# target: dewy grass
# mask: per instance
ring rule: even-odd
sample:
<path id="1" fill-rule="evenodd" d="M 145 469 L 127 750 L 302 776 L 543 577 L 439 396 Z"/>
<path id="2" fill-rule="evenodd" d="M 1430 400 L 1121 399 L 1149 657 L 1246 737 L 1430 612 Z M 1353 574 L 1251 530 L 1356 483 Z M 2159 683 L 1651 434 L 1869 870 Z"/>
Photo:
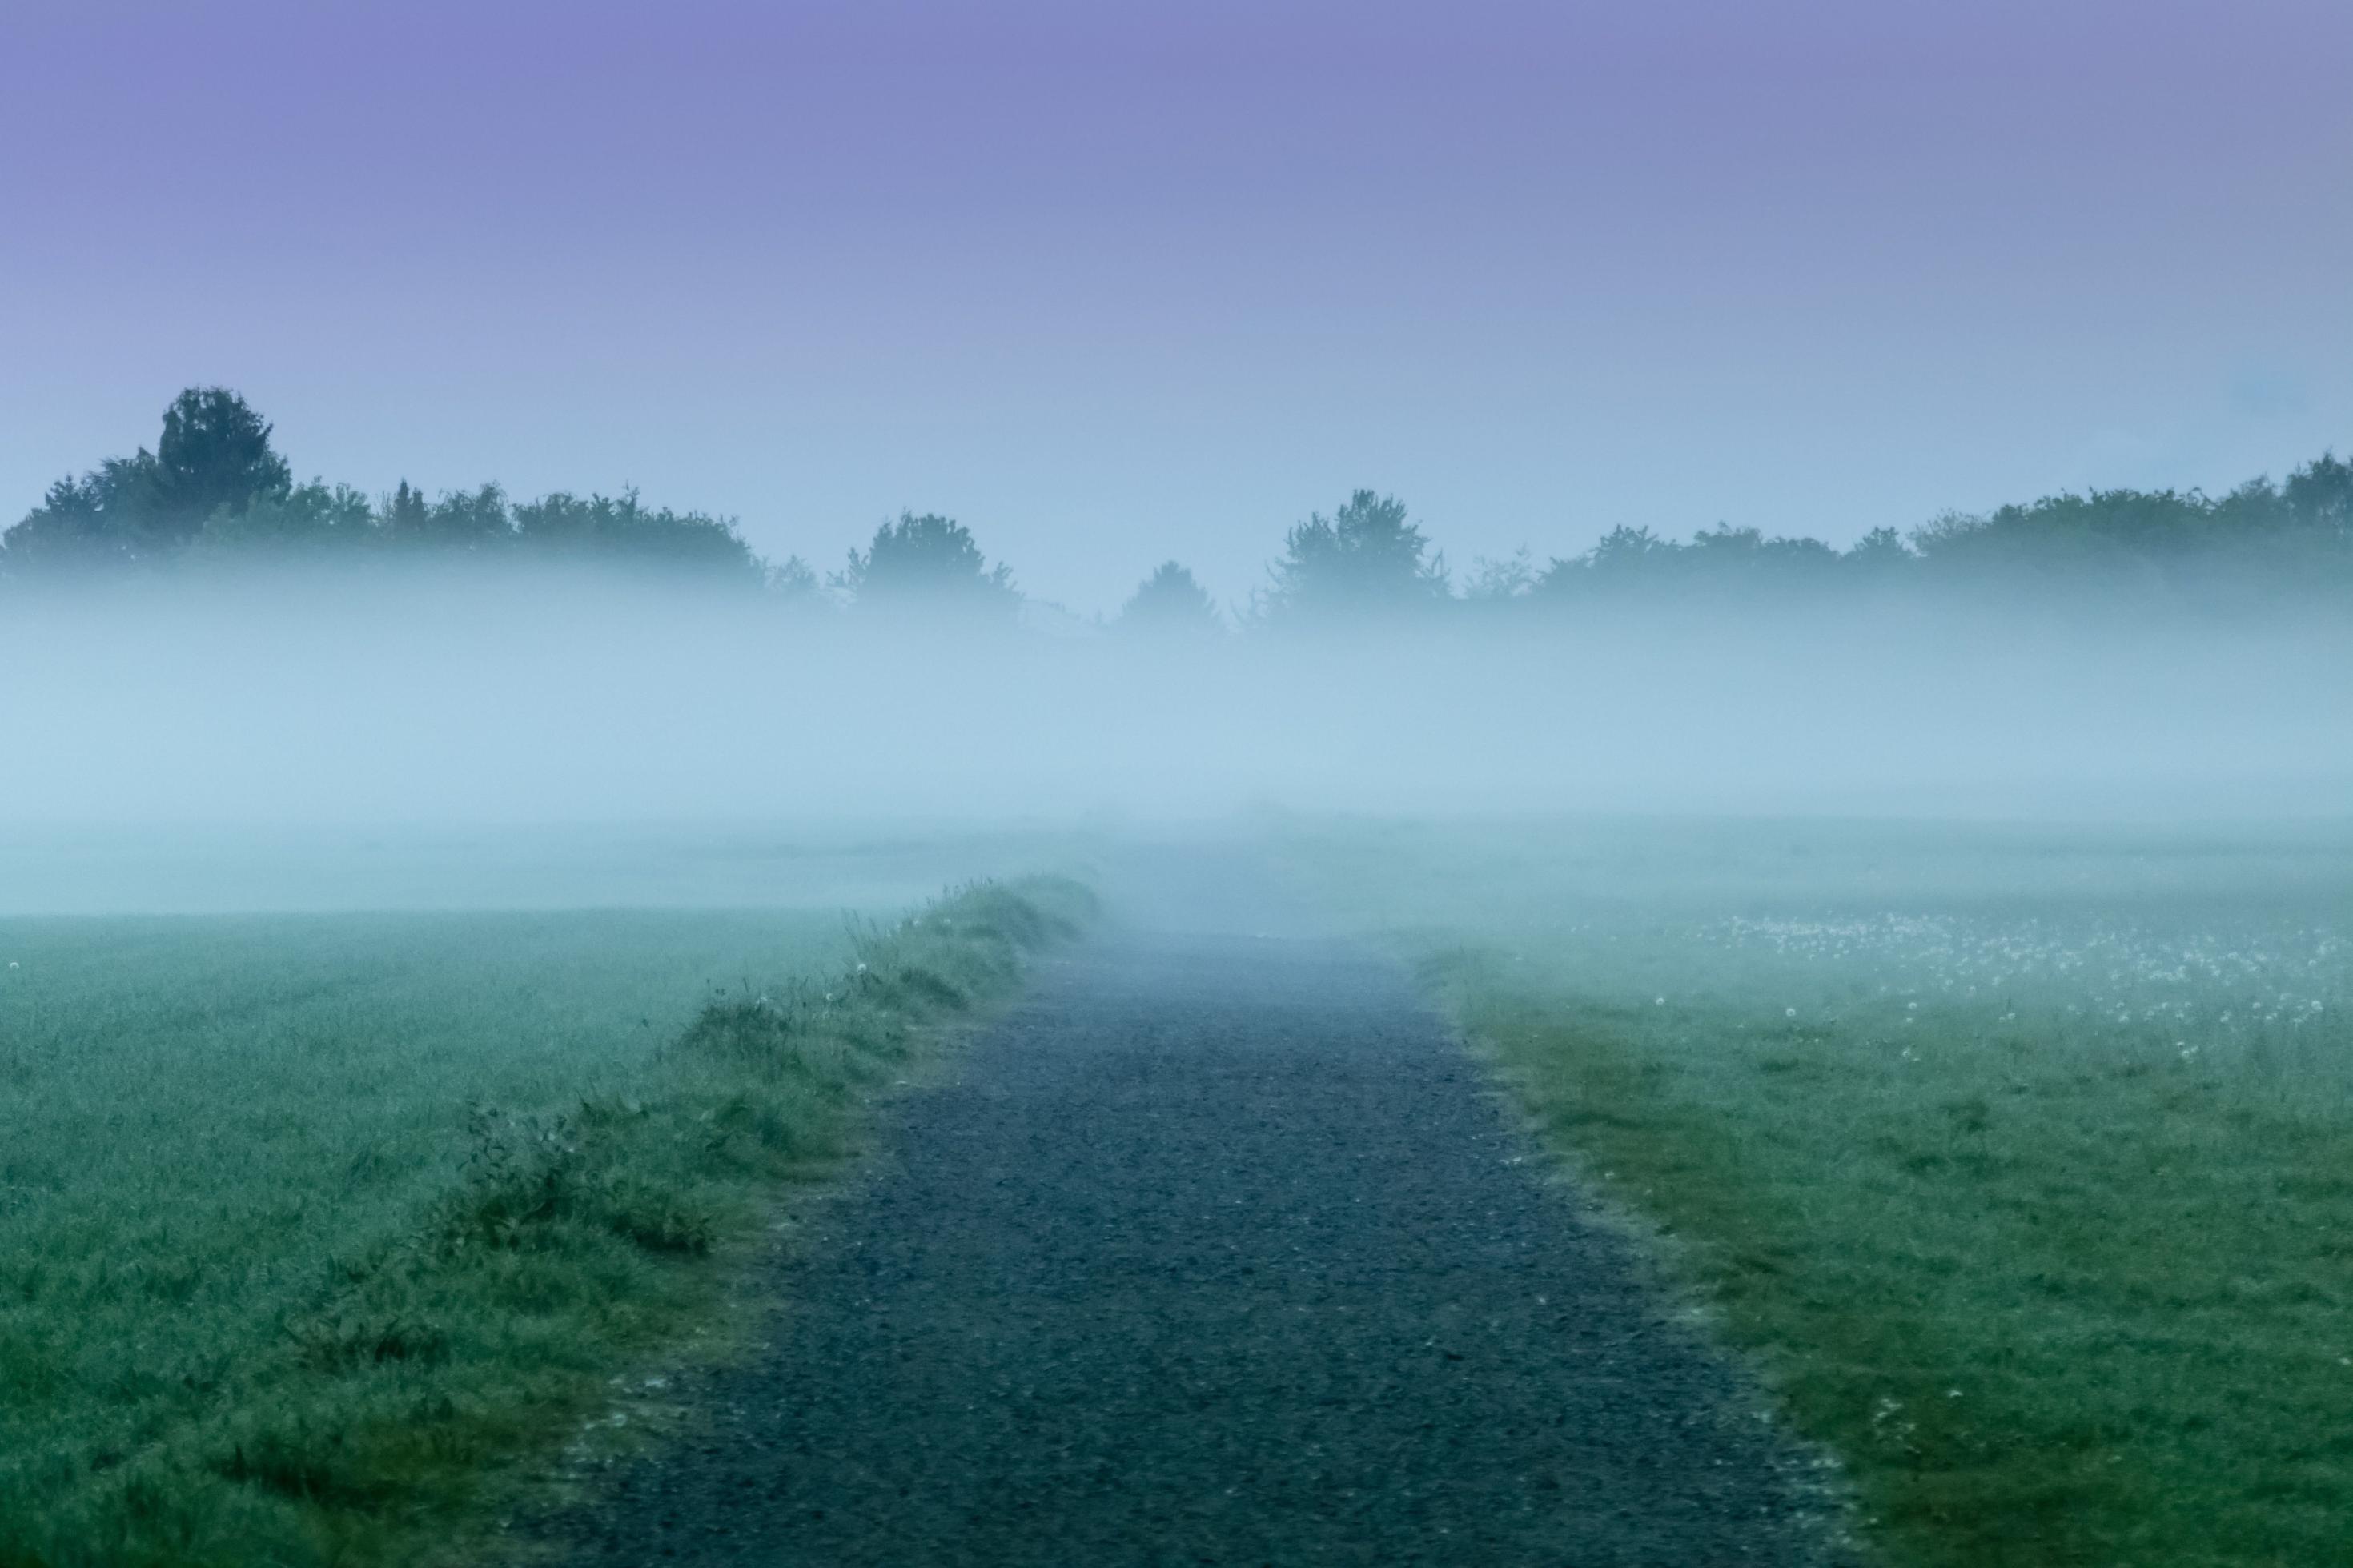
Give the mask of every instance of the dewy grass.
<path id="1" fill-rule="evenodd" d="M 714 1312 L 780 1182 L 821 1171 L 841 1151 L 863 1100 L 902 1070 L 934 1026 L 1008 991 L 1027 953 L 1074 926 L 1088 900 L 1071 883 L 1033 881 L 962 889 L 900 924 L 799 939 L 798 953 L 835 963 L 834 977 L 716 995 L 659 1046 L 628 993 L 650 974 L 629 946 L 688 917 L 467 917 L 457 942 L 414 919 L 399 959 L 353 982 L 345 965 L 289 958 L 239 987 L 220 985 L 218 922 L 138 922 L 123 938 L 177 975 L 118 1005 L 70 987 L 13 999 L 17 1035 L 0 1073 L 51 1136 L 0 1152 L 0 1565 L 367 1563 L 419 1562 L 472 1522 L 517 1465 L 549 1454 L 600 1404 L 614 1371 Z M 558 1040 L 533 1007 L 501 1007 L 498 984 L 516 972 L 469 965 L 470 943 L 537 933 L 629 1027 Z M 488 1026 L 417 1043 L 426 1067 L 362 1014 L 451 986 L 483 1009 Z M 462 1122 L 462 1156 L 447 1177 L 417 1123 Z M 13 931 L 19 949 L 64 963 L 69 947 L 44 929 Z M 58 1057 L 86 1050 L 108 1089 L 93 1096 Z M 398 1114 L 336 1118 L 318 1089 Z M 100 1163 L 124 1139 L 141 1141 L 113 1178 Z M 268 923 L 273 952 L 295 942 L 291 922 Z M 729 916 L 722 950 L 761 919 Z M 342 929 L 381 937 L 389 925 L 356 920 Z M 470 1110 L 443 1096 L 461 1083 L 476 1094 Z M 563 921 L 606 921 L 586 941 Z"/>
<path id="2" fill-rule="evenodd" d="M 1751 1352 L 1796 1426 L 1844 1461 L 1861 1536 L 1889 1561 L 1913 1564 L 2274 1564 L 2353 1561 L 2353 885 L 2342 843 L 2313 846 L 2292 881 L 2212 846 L 2109 845 L 2028 847 L 1816 826 L 1754 879 L 1729 849 L 1695 877 L 1672 827 L 1565 847 L 1527 833 L 1506 863 L 1475 837 L 1327 843 L 1307 858 L 1353 904 L 1385 903 L 1431 986 L 1588 1181 L 1669 1234 L 1661 1256 L 1715 1307 L 1726 1334 Z"/>

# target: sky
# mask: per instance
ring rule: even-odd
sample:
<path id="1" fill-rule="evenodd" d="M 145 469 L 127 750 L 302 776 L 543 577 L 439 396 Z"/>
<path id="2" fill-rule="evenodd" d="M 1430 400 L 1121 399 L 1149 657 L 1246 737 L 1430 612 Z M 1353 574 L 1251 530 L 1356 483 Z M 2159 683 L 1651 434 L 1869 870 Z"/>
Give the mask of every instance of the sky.
<path id="1" fill-rule="evenodd" d="M 1035 595 L 1107 611 L 1159 560 L 1184 560 L 1225 600 L 1246 599 L 1291 523 L 1364 486 L 1400 495 L 1457 567 L 1517 548 L 1568 555 L 1621 522 L 1679 535 L 1721 521 L 1832 540 L 2082 486 L 2227 486 L 2353 442 L 2353 8 L 2337 0 L 1561 5 L 1320 0 L 820 4 L 10 0 L 0 20 L 0 521 L 22 513 L 52 479 L 154 439 L 163 405 L 186 384 L 231 384 L 264 410 L 298 471 L 361 485 L 615 490 L 733 516 L 757 549 L 828 565 L 902 507 L 959 517 Z"/>

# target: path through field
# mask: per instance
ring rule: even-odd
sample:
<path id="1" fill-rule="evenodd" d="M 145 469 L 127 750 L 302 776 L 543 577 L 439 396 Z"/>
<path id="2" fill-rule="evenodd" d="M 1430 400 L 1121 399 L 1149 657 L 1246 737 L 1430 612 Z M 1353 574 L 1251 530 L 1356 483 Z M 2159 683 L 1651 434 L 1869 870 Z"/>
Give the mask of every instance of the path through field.
<path id="1" fill-rule="evenodd" d="M 1642 1289 L 1619 1240 L 1587 1225 L 1399 976 L 1361 953 L 1305 940 L 1129 932 L 1105 937 L 1045 970 L 1025 1003 L 963 1051 L 947 1080 L 903 1101 L 873 1170 L 820 1212 L 775 1268 L 775 1351 L 698 1391 L 712 1414 L 701 1435 L 620 1470 L 601 1500 L 561 1528 L 573 1563 L 871 1564 L 1692 1564 L 1825 1562 L 1792 1452 L 1743 1404 L 1737 1380 Z"/>

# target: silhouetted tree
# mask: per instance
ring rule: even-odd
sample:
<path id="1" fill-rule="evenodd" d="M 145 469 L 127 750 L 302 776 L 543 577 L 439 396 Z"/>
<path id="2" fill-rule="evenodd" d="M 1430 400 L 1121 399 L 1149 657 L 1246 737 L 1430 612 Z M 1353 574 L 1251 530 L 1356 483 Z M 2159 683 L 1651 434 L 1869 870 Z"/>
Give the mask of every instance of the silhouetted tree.
<path id="1" fill-rule="evenodd" d="M 592 495 L 585 499 L 559 491 L 512 509 L 519 544 L 535 552 L 578 560 L 619 563 L 737 580 L 750 586 L 765 583 L 767 572 L 728 521 L 705 514 L 645 507 L 633 489 L 617 498 Z"/>
<path id="2" fill-rule="evenodd" d="M 515 538 L 516 529 L 503 489 L 498 484 L 486 482 L 473 490 L 448 490 L 423 510 L 413 542 L 445 549 L 480 550 L 505 545 Z"/>
<path id="3" fill-rule="evenodd" d="M 0 537 L 0 560 L 12 576 L 123 566 L 139 560 L 144 552 L 142 502 L 151 491 L 151 479 L 139 459 L 112 458 L 83 477 L 61 479 L 51 485 L 38 506 Z"/>
<path id="4" fill-rule="evenodd" d="M 385 498 L 378 510 L 377 524 L 387 541 L 403 543 L 421 541 L 427 532 L 432 510 L 425 495 L 403 479 L 390 495 Z"/>
<path id="5" fill-rule="evenodd" d="M 2284 505 L 2297 526 L 2331 531 L 2340 535 L 2353 535 L 2353 463 L 2337 458 L 2332 450 L 2292 473 L 2281 492 Z"/>
<path id="6" fill-rule="evenodd" d="M 1450 596 L 1443 557 L 1430 554 L 1427 542 L 1399 500 L 1360 489 L 1329 520 L 1317 513 L 1288 531 L 1284 555 L 1274 563 L 1264 609 L 1271 615 L 1335 617 L 1388 613 L 1424 606 Z"/>
<path id="7" fill-rule="evenodd" d="M 818 574 L 798 555 L 791 555 L 780 563 L 770 564 L 765 567 L 765 586 L 770 596 L 785 607 L 797 611 L 816 610 L 828 605 Z"/>
<path id="8" fill-rule="evenodd" d="M 269 446 L 270 427 L 235 393 L 214 387 L 185 390 L 164 412 L 162 437 L 153 454 L 141 447 L 132 458 L 107 459 L 89 474 L 52 484 L 43 501 L 0 541 L 10 558 L 10 574 L 155 562 L 194 540 L 216 511 L 241 512 L 259 500 L 282 499 L 291 488 L 288 465 Z"/>
<path id="9" fill-rule="evenodd" d="M 1509 556 L 1499 559 L 1474 558 L 1472 571 L 1464 589 L 1467 601 L 1494 606 L 1521 598 L 1532 592 L 1539 579 L 1529 550 L 1525 544 Z"/>
<path id="10" fill-rule="evenodd" d="M 1913 533 L 1911 542 L 1925 561 L 1944 568 L 1974 570 L 2026 567 L 2043 574 L 2105 571 L 2112 575 L 2160 565 L 2214 541 L 2215 504 L 2198 492 L 2094 490 L 2082 494 L 2062 493 L 2024 504 L 2005 505 L 1987 516 L 1945 513 Z"/>
<path id="11" fill-rule="evenodd" d="M 850 551 L 845 569 L 830 580 L 860 608 L 931 608 L 981 615 L 1012 616 L 1020 603 L 1007 564 L 988 565 L 968 529 L 943 515 L 903 512 L 898 520 L 879 527 L 866 552 Z"/>
<path id="12" fill-rule="evenodd" d="M 1620 590 L 1639 585 L 1656 586 L 1668 579 L 1683 547 L 1652 533 L 1649 528 L 1619 525 L 1580 555 L 1553 559 L 1539 576 L 1533 592 L 1546 598 L 1600 589 Z"/>
<path id="13" fill-rule="evenodd" d="M 1767 604 L 1843 587 L 1902 583 L 1909 592 L 1989 586 L 2059 607 L 2094 589 L 2163 595 L 2167 603 L 2261 608 L 2289 587 L 2343 602 L 2353 587 L 2353 464 L 2327 451 L 2279 483 L 2256 478 L 2216 499 L 2200 491 L 2110 489 L 2053 495 L 1979 515 L 1943 514 L 1907 535 L 1875 528 L 1842 553 L 1812 538 L 1782 538 L 1720 523 L 1680 542 L 1640 527 L 1617 527 L 1583 553 L 1535 569 L 1525 548 L 1507 560 L 1479 562 L 1467 598 L 1488 606 L 1560 597 L 1683 595 Z M 796 557 L 774 567 L 756 557 L 728 519 L 645 506 L 633 490 L 616 498 L 559 491 L 518 507 L 493 483 L 429 500 L 405 480 L 373 508 L 347 487 L 294 483 L 268 422 L 234 391 L 189 387 L 166 408 L 157 446 L 53 483 L 28 514 L 0 536 L 0 575 L 17 582 L 54 573 L 157 569 L 193 549 L 205 555 L 386 543 L 440 550 L 588 561 L 699 574 L 763 589 L 780 603 L 822 603 L 818 575 Z M 1329 519 L 1317 513 L 1290 530 L 1256 606 L 1267 619 L 1345 619 L 1432 605 L 1451 597 L 1444 564 L 1395 498 L 1359 489 Z M 967 530 L 945 516 L 908 512 L 883 525 L 828 583 L 862 609 L 893 605 L 1013 618 L 1024 603 L 1004 564 L 990 565 Z M 1169 561 L 1143 584 L 1118 617 L 1119 626 L 1220 626 L 1219 612 L 1184 566 Z M 1075 625 L 1075 618 L 1033 604 L 1028 616 L 1035 628 Z"/>
<path id="14" fill-rule="evenodd" d="M 1720 522 L 1715 529 L 1698 531 L 1683 552 L 1685 565 L 1703 580 L 1724 584 L 1758 574 L 1778 573 L 1786 578 L 1823 572 L 1839 558 L 1836 550 L 1813 538 L 1768 537 L 1754 527 L 1737 528 Z"/>
<path id="15" fill-rule="evenodd" d="M 220 386 L 184 390 L 165 412 L 163 431 L 152 464 L 151 532 L 180 542 L 195 537 L 216 511 L 240 514 L 258 500 L 283 498 L 292 487 L 290 466 L 271 447 L 272 427 L 237 394 Z"/>
<path id="16" fill-rule="evenodd" d="M 1214 634 L 1224 630 L 1224 623 L 1212 599 L 1186 567 L 1172 560 L 1160 564 L 1140 585 L 1120 612 L 1116 624 L 1122 630 L 1161 635 Z"/>
<path id="17" fill-rule="evenodd" d="M 192 547 L 208 552 L 238 550 L 291 551 L 372 544 L 381 539 L 372 506 L 364 495 L 350 487 L 312 481 L 279 493 L 255 497 L 240 510 L 220 506 L 208 518 Z"/>
<path id="18" fill-rule="evenodd" d="M 1607 533 L 1581 559 L 1590 573 L 1602 579 L 1653 576 L 1665 567 L 1670 569 L 1683 548 L 1672 541 L 1654 535 L 1649 528 L 1620 525 Z"/>
<path id="19" fill-rule="evenodd" d="M 1912 552 L 1894 528 L 1883 526 L 1867 531 L 1845 554 L 1845 560 L 1857 566 L 1870 568 L 1898 567 L 1914 560 Z"/>

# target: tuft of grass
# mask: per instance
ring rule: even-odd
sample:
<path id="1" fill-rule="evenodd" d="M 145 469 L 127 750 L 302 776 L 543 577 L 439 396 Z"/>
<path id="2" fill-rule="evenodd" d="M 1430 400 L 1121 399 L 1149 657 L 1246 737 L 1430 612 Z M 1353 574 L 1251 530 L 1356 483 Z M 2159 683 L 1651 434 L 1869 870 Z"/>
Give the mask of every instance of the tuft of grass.
<path id="1" fill-rule="evenodd" d="M 1662 1257 L 1751 1354 L 1794 1425 L 1843 1462 L 1861 1532 L 1884 1560 L 1915 1565 L 2263 1564 L 2353 1559 L 2353 870 L 2339 842 L 2314 843 L 2287 879 L 2263 845 L 2233 870 L 2228 846 L 2039 833 L 2030 844 L 1951 831 L 1757 825 L 1746 833 L 1774 874 L 1751 879 L 1731 829 L 1697 862 L 1672 826 L 1558 846 L 1529 833 L 1509 863 L 1434 834 L 1409 856 L 1328 843 L 1309 857 L 1327 888 L 1414 917 L 1401 942 L 1436 994 L 1583 1177 L 1656 1230 Z M 1806 844 L 1813 868 L 1790 869 L 1789 841 Z"/>
<path id="2" fill-rule="evenodd" d="M 319 1050 L 319 1012 L 348 1018 L 338 973 L 295 968 L 239 994 L 181 952 L 180 984 L 137 1012 L 111 1016 L 102 994 L 61 989 L 16 1001 L 46 1026 L 56 1055 L 102 1050 L 121 1064 L 114 1119 L 155 1138 L 206 1142 L 215 1131 L 171 1098 L 192 1072 L 247 1073 L 233 1036 L 213 1032 L 224 1013 L 269 1032 L 288 1007 L 311 1025 L 275 1040 L 248 1084 L 253 1120 L 303 1152 L 275 1169 L 308 1169 L 322 1195 L 215 1179 L 202 1198 L 237 1221 L 224 1231 L 141 1220 L 150 1190 L 75 1183 L 60 1152 L 15 1154 L 5 1176 L 22 1226 L 0 1237 L 0 1568 L 411 1563 L 439 1557 L 482 1521 L 485 1504 L 600 1410 L 613 1373 L 720 1310 L 732 1268 L 757 1245 L 779 1185 L 822 1175 L 851 1142 L 865 1099 L 926 1049 L 941 1026 L 1008 993 L 1028 957 L 1089 918 L 1091 897 L 1074 883 L 1040 879 L 956 889 L 904 922 L 849 931 L 832 977 L 711 996 L 665 1043 L 622 1032 L 596 1073 L 505 1074 L 507 1090 L 570 1081 L 569 1098 L 475 1100 L 440 1170 L 382 1121 L 322 1121 L 308 1100 L 265 1090 L 281 1073 L 321 1073 L 344 1096 L 381 1095 L 404 1044 L 395 1033 Z M 397 1082 L 405 1115 L 437 1089 L 481 1074 L 419 1074 Z M 402 995 L 450 979 L 426 961 L 382 982 Z M 210 926 L 142 927 L 131 936 L 166 952 Z M 70 1129 L 90 1125 L 60 1077 L 51 1114 Z M 218 1058 L 181 1066 L 191 1028 Z M 397 1197 L 335 1208 L 348 1195 L 366 1199 L 398 1172 Z M 290 1232 L 255 1230 L 264 1210 L 292 1217 Z M 97 1303 L 104 1332 L 94 1339 L 76 1321 Z M 626 954 L 607 948 L 589 961 L 628 972 Z M 79 1256 L 77 1234 L 111 1246 Z M 213 1168 L 176 1151 L 193 1174 Z"/>

